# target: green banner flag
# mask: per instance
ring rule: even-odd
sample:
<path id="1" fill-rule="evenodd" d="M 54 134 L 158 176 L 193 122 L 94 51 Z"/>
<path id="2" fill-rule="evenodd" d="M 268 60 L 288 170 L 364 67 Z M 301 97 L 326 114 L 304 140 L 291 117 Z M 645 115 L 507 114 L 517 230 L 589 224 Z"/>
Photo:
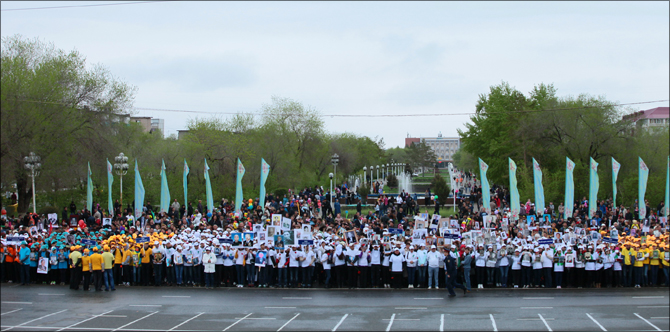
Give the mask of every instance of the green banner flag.
<path id="1" fill-rule="evenodd" d="M 646 218 L 646 211 L 645 196 L 648 178 L 649 170 L 647 166 L 639 156 L 639 179 L 638 194 L 639 198 L 638 199 L 639 219 L 642 220 Z"/>
<path id="2" fill-rule="evenodd" d="M 208 172 L 210 168 L 209 168 L 205 157 L 204 168 L 204 175 L 206 183 L 206 192 L 207 206 L 206 210 L 213 211 L 213 195 L 212 193 L 210 177 Z M 200 211 L 203 215 L 207 215 L 207 211 Z"/>
<path id="3" fill-rule="evenodd" d="M 111 164 L 107 158 L 107 165 L 108 185 L 108 211 L 110 215 L 110 216 L 114 216 L 114 212 L 112 198 L 112 192 L 113 176 L 113 172 L 112 174 L 113 169 Z"/>
<path id="4" fill-rule="evenodd" d="M 187 164 L 186 160 L 184 160 L 183 180 L 184 198 L 184 207 L 185 211 L 189 211 L 188 210 L 188 207 L 187 202 L 188 202 L 187 198 L 188 184 L 188 175 L 190 171 L 190 170 Z"/>
<path id="5" fill-rule="evenodd" d="M 599 188 L 599 177 L 597 172 L 597 168 L 599 164 L 592 158 L 590 158 L 590 177 L 589 190 L 588 209 L 589 213 L 588 217 L 591 218 L 595 217 L 595 213 L 598 207 L 597 195 Z"/>
<path id="6" fill-rule="evenodd" d="M 168 212 L 170 203 L 170 194 L 167 180 L 166 169 L 165 165 L 164 160 L 162 160 L 161 175 L 161 186 L 160 209 L 161 212 Z"/>
<path id="7" fill-rule="evenodd" d="M 137 161 L 136 159 L 135 172 L 135 197 L 134 201 L 135 201 L 134 207 L 135 219 L 135 225 L 139 225 L 139 218 L 141 217 L 143 210 L 143 204 L 145 196 L 145 191 L 139 170 Z"/>
<path id="8" fill-rule="evenodd" d="M 237 166 L 237 170 L 236 189 L 235 206 L 235 210 L 236 212 L 241 210 L 242 201 L 243 201 L 242 181 L 242 177 L 243 177 L 245 173 L 245 169 L 241 162 L 239 158 L 238 157 Z"/>
<path id="9" fill-rule="evenodd" d="M 576 164 L 567 157 L 566 158 L 566 179 L 565 183 L 564 212 L 564 219 L 566 220 L 573 215 L 574 201 L 574 181 L 573 172 Z"/>
<path id="10" fill-rule="evenodd" d="M 617 187 L 616 182 L 618 177 L 618 173 L 620 169 L 620 163 L 618 163 L 612 156 L 612 175 L 613 195 L 613 208 L 617 208 L 616 202 L 617 192 Z"/>
<path id="11" fill-rule="evenodd" d="M 486 211 L 490 214 L 491 213 L 490 208 L 490 186 L 486 176 L 486 173 L 489 167 L 480 157 L 479 160 L 479 164 L 481 180 L 482 197 L 483 201 L 483 207 L 480 207 L 480 210 Z"/>
<path id="12" fill-rule="evenodd" d="M 265 185 L 270 169 L 270 165 L 262 158 L 260 186 L 260 190 L 259 205 L 263 208 L 265 203 L 265 199 L 266 191 Z"/>
<path id="13" fill-rule="evenodd" d="M 518 190 L 517 183 L 516 173 L 517 167 L 514 161 L 510 158 L 508 158 L 509 162 L 509 167 L 510 189 L 510 201 L 511 209 L 510 207 L 511 215 L 511 220 L 518 220 L 519 215 L 520 211 L 520 199 Z"/>
<path id="14" fill-rule="evenodd" d="M 92 196 L 93 186 L 91 177 L 92 173 L 90 167 L 90 162 L 88 162 L 87 181 L 87 195 L 86 208 L 92 215 L 92 200 L 93 200 Z"/>
<path id="15" fill-rule="evenodd" d="M 532 159 L 533 163 L 534 184 L 535 198 L 535 214 L 544 214 L 545 206 L 545 200 L 543 187 L 542 182 L 542 171 L 540 165 L 534 158 Z"/>

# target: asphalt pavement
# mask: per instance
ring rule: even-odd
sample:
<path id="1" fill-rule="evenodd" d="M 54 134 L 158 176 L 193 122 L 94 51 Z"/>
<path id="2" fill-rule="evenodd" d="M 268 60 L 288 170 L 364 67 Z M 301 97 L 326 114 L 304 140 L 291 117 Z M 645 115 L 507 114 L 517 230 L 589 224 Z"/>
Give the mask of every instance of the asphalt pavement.
<path id="1" fill-rule="evenodd" d="M 667 288 L 620 289 L 477 289 L 466 296 L 459 290 L 456 298 L 449 298 L 445 290 L 406 289 L 402 290 L 249 289 L 225 288 L 211 290 L 198 288 L 121 287 L 114 292 L 94 292 L 72 291 L 66 286 L 1 284 L 1 331 L 277 331 L 321 330 L 334 331 L 447 331 L 462 330 L 495 331 L 517 330 L 534 331 L 669 331 L 669 293 Z"/>

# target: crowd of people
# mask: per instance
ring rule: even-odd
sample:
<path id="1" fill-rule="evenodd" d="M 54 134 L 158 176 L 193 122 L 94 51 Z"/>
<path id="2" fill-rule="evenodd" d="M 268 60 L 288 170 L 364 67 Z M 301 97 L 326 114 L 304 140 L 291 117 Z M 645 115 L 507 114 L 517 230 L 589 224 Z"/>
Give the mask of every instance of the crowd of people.
<path id="1" fill-rule="evenodd" d="M 636 210 L 612 206 L 609 200 L 602 201 L 596 214 L 587 219 L 585 212 L 586 200 L 575 201 L 575 215 L 564 220 L 562 211 L 551 204 L 542 211 L 535 211 L 531 201 L 522 206 L 519 218 L 510 218 L 507 189 L 499 186 L 491 187 L 492 201 L 488 208 L 481 206 L 481 190 L 469 173 L 458 173 L 470 185 L 469 194 L 459 202 L 456 215 L 440 216 L 437 199 L 433 213 L 423 212 L 416 196 L 405 193 L 392 197 L 382 195 L 375 204 L 377 209 L 362 213 L 360 200 L 353 215 L 345 217 L 331 208 L 329 193 L 318 186 L 278 197 L 268 195 L 262 208 L 257 200 L 246 201 L 238 213 L 233 210 L 234 203 L 223 199 L 214 210 L 202 205 L 182 207 L 176 200 L 167 211 L 156 213 L 148 202 L 139 216 L 117 204 L 113 216 L 99 210 L 76 212 L 76 208 L 66 207 L 60 222 L 29 213 L 24 219 L 4 219 L 0 252 L 2 256 L 2 281 L 26 284 L 68 284 L 73 289 L 114 291 L 117 286 L 234 287 L 423 288 L 434 289 L 447 288 L 452 296 L 454 287 L 467 292 L 474 288 L 583 288 L 668 286 L 670 255 L 667 218 L 661 208 L 639 217 Z M 344 185 L 336 194 L 345 197 L 351 194 Z"/>

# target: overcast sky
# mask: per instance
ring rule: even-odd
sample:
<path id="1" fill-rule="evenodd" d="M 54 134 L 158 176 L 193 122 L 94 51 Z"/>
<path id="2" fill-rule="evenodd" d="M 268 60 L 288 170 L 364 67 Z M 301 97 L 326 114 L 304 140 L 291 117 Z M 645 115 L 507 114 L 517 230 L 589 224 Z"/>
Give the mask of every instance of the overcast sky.
<path id="1" fill-rule="evenodd" d="M 138 88 L 135 107 L 216 112 L 257 112 L 275 96 L 292 98 L 327 114 L 371 114 L 460 113 L 473 111 L 479 94 L 486 93 L 490 86 L 506 81 L 526 94 L 537 83 L 553 83 L 561 96 L 589 93 L 623 103 L 670 99 L 669 2 L 278 2 L 162 2 L 112 6 L 13 11 L 6 9 L 111 3 L 107 2 L 1 2 L 1 32 L 3 37 L 18 34 L 31 38 L 38 37 L 66 50 L 78 49 L 91 63 L 99 63 L 109 68 L 113 74 Z M 470 117 L 461 115 L 436 117 L 346 118 L 324 117 L 329 132 L 351 132 L 372 137 L 383 137 L 387 147 L 402 146 L 408 132 L 412 137 L 449 136 L 454 136 Z M 184 128 L 189 118 L 210 116 L 160 111 L 139 111 L 138 115 L 164 118 L 167 135 Z M 643 109 L 669 105 L 664 102 L 638 106 Z"/>

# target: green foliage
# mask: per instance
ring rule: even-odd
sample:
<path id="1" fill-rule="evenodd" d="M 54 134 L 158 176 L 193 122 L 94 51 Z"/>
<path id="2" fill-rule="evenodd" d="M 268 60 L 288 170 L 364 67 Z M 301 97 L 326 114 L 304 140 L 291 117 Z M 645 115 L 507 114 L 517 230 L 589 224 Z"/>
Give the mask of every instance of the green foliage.
<path id="1" fill-rule="evenodd" d="M 617 106 L 601 97 L 594 97 L 583 94 L 576 97 L 558 97 L 553 85 L 538 84 L 527 96 L 504 82 L 491 88 L 489 93 L 480 95 L 475 114 L 464 131 L 459 131 L 462 141 L 461 149 L 454 155 L 455 165 L 462 169 L 477 170 L 477 158 L 481 158 L 490 166 L 487 176 L 491 182 L 508 186 L 507 158 L 512 158 L 518 166 L 517 175 L 522 203 L 529 199 L 534 200 L 532 158 L 536 159 L 542 167 L 546 203 L 552 202 L 556 205 L 564 200 L 566 156 L 575 162 L 575 198 L 579 199 L 588 195 L 589 176 L 588 167 L 591 156 L 598 162 L 600 183 L 599 198 L 603 199 L 612 197 L 611 158 L 615 158 L 622 165 L 619 174 L 617 202 L 630 205 L 637 196 L 638 156 L 642 157 L 650 168 L 650 176 L 646 196 L 654 207 L 663 198 L 666 161 L 669 150 L 668 130 L 639 130 L 633 133 L 630 123 L 622 120 L 622 115 L 628 110 Z"/>
<path id="2" fill-rule="evenodd" d="M 361 197 L 363 201 L 364 204 L 365 202 L 369 193 L 370 195 L 370 187 L 368 183 L 366 182 L 363 183 L 363 184 L 358 187 L 357 192 Z"/>
<path id="3" fill-rule="evenodd" d="M 450 193 L 450 189 L 445 179 L 440 174 L 436 174 L 431 183 L 432 192 L 438 196 L 438 200 L 441 205 L 445 205 L 448 197 Z"/>
<path id="4" fill-rule="evenodd" d="M 286 189 L 278 189 L 274 191 L 274 195 L 279 198 L 282 198 L 283 196 L 288 194 L 288 190 Z"/>
<path id="5" fill-rule="evenodd" d="M 397 177 L 393 174 L 389 174 L 387 177 L 387 181 L 386 185 L 389 187 L 397 188 L 398 186 L 398 181 Z"/>
<path id="6" fill-rule="evenodd" d="M 42 207 L 38 212 L 38 214 L 42 215 L 43 214 L 60 213 L 61 209 L 51 206 L 44 206 L 46 207 Z M 59 217 L 60 219 L 60 214 Z"/>

